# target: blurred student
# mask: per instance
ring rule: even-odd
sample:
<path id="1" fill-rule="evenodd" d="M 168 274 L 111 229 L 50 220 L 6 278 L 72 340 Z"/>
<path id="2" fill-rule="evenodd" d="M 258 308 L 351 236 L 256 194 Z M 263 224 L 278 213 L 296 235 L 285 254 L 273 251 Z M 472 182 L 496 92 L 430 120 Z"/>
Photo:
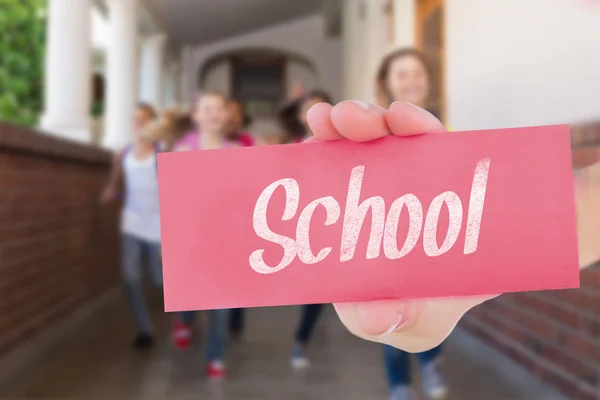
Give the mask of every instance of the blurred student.
<path id="1" fill-rule="evenodd" d="M 430 99 L 431 87 L 431 73 L 425 56 L 416 49 L 406 48 L 394 51 L 383 59 L 377 74 L 377 92 L 379 105 L 387 108 L 395 101 L 408 102 L 426 110 Z M 386 373 L 390 389 L 390 400 L 407 400 L 416 399 L 416 395 L 411 387 L 410 354 L 406 352 L 385 344 L 384 354 Z M 441 345 L 428 351 L 416 354 L 421 370 L 421 380 L 424 392 L 428 398 L 437 400 L 445 397 L 447 392 L 446 381 L 440 367 L 442 349 Z"/>
<path id="2" fill-rule="evenodd" d="M 197 129 L 185 135 L 174 147 L 174 151 L 207 150 L 250 145 L 251 141 L 243 142 L 239 139 L 231 140 L 228 136 L 229 111 L 227 105 L 227 99 L 219 93 L 213 92 L 204 92 L 197 98 L 192 117 Z M 206 376 L 211 379 L 221 379 L 225 377 L 226 371 L 223 361 L 224 352 L 227 341 L 229 309 L 209 310 L 209 318 L 206 351 Z M 173 338 L 175 346 L 180 349 L 187 349 L 190 343 L 191 335 L 191 329 L 195 312 L 180 312 L 173 327 Z M 210 173 L 210 171 L 199 171 L 199 173 Z"/>
<path id="3" fill-rule="evenodd" d="M 282 106 L 278 113 L 278 120 L 285 133 L 284 143 L 300 143 L 312 135 L 312 133 L 306 119 L 306 115 L 308 111 L 312 106 L 321 102 L 331 103 L 331 96 L 323 90 L 314 90 L 307 93 L 300 93 L 294 98 Z"/>
<path id="4" fill-rule="evenodd" d="M 252 133 L 246 131 L 252 122 L 252 117 L 247 114 L 243 103 L 239 100 L 231 97 L 227 102 L 228 120 L 226 130 L 227 130 L 226 137 L 230 142 L 238 143 L 244 146 L 253 146 L 255 143 Z"/>
<path id="5" fill-rule="evenodd" d="M 150 105 L 140 104 L 135 111 L 133 123 L 133 142 L 115 156 L 110 176 L 101 197 L 103 203 L 115 202 L 121 193 L 124 202 L 121 217 L 121 251 L 122 261 L 121 270 L 127 298 L 136 323 L 137 333 L 132 344 L 134 349 L 149 349 L 154 343 L 152 326 L 143 291 L 142 278 L 142 257 L 147 258 L 151 282 L 157 287 L 162 288 L 162 274 L 158 193 L 158 183 L 156 165 L 157 148 L 151 139 L 145 135 L 145 129 L 155 117 L 155 111 Z"/>
<path id="6" fill-rule="evenodd" d="M 326 92 L 319 90 L 314 90 L 306 94 L 297 93 L 300 95 L 283 106 L 278 113 L 279 120 L 286 132 L 286 136 L 285 143 L 300 143 L 312 136 L 312 132 L 308 124 L 306 117 L 308 111 L 312 106 L 322 102 L 331 103 L 331 97 Z M 323 304 L 310 304 L 301 306 L 301 316 L 295 334 L 295 344 L 292 350 L 290 363 L 293 369 L 300 369 L 307 368 L 310 364 L 306 350 L 317 322 L 323 310 Z"/>

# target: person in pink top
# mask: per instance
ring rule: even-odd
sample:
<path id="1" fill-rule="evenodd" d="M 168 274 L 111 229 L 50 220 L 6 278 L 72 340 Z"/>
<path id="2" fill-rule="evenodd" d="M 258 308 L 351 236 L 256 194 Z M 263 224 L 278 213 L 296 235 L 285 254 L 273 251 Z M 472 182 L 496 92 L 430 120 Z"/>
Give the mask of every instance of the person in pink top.
<path id="1" fill-rule="evenodd" d="M 192 114 L 192 118 L 196 126 L 196 130 L 188 133 L 174 146 L 173 151 L 206 150 L 245 146 L 252 142 L 248 139 L 242 140 L 238 138 L 232 138 L 229 129 L 229 112 L 226 98 L 220 94 L 213 92 L 205 92 L 198 97 Z M 227 330 L 230 310 L 223 309 L 219 310 L 210 310 L 209 315 L 209 322 L 207 335 L 206 356 L 206 374 L 209 379 L 221 379 L 225 377 L 226 372 L 223 360 L 223 356 L 227 340 Z M 179 313 L 173 327 L 173 339 L 176 347 L 183 350 L 189 347 L 191 336 L 191 329 L 194 317 L 193 311 Z"/>
<path id="2" fill-rule="evenodd" d="M 227 103 L 226 109 L 227 119 L 222 129 L 223 130 L 222 137 L 225 147 L 235 147 L 239 146 L 244 147 L 254 145 L 254 138 L 250 133 L 242 131 L 249 122 L 249 117 L 243 114 L 243 110 L 239 101 L 233 99 L 225 100 Z M 200 123 L 196 116 L 196 111 L 192 117 L 195 124 L 195 128 L 186 134 L 175 146 L 175 151 L 185 151 L 199 149 L 199 140 L 203 125 L 211 124 L 208 122 Z M 220 96 L 222 95 L 210 92 L 202 96 L 216 95 Z"/>

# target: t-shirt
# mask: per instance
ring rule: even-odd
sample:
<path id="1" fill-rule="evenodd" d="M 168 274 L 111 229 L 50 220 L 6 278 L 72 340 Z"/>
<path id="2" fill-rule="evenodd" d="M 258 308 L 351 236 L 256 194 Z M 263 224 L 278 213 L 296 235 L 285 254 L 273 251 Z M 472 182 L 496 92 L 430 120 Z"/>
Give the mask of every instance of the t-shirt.
<path id="1" fill-rule="evenodd" d="M 123 172 L 126 190 L 123 209 L 121 215 L 121 232 L 145 240 L 155 243 L 160 243 L 161 238 L 160 231 L 160 215 L 158 189 L 158 182 L 156 166 L 156 153 L 142 160 L 137 160 L 131 150 L 123 154 Z"/>
<path id="2" fill-rule="evenodd" d="M 200 133 L 196 131 L 193 131 L 186 134 L 183 138 L 178 141 L 174 147 L 174 151 L 184 151 L 195 150 L 200 149 L 200 143 L 199 141 Z M 225 147 L 234 147 L 238 146 L 245 147 L 254 146 L 254 141 L 251 135 L 247 133 L 239 133 L 239 140 L 234 142 L 229 140 L 224 140 Z"/>

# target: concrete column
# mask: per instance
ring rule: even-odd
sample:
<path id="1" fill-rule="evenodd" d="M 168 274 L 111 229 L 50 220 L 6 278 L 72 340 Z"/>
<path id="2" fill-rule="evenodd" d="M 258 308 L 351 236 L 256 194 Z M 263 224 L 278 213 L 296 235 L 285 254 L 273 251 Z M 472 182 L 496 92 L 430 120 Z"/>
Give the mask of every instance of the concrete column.
<path id="1" fill-rule="evenodd" d="M 385 8 L 385 2 L 382 0 L 370 0 L 365 2 L 365 35 L 364 58 L 366 63 L 362 82 L 364 83 L 362 100 L 375 103 L 376 99 L 375 82 L 377 70 L 383 57 L 387 52 L 389 48 L 388 43 L 387 18 Z"/>
<path id="2" fill-rule="evenodd" d="M 364 0 L 346 0 L 342 5 L 342 50 L 343 86 L 342 95 L 344 100 L 357 99 L 361 99 L 363 86 L 362 80 L 365 63 L 365 59 L 363 51 L 364 41 L 364 20 L 362 17 L 362 10 L 364 10 Z"/>
<path id="3" fill-rule="evenodd" d="M 190 47 L 184 47 L 181 52 L 181 63 L 180 92 L 182 100 L 182 105 L 185 110 L 189 109 L 192 101 L 196 93 L 194 74 L 193 57 L 193 49 Z"/>
<path id="4" fill-rule="evenodd" d="M 141 101 L 146 102 L 152 105 L 157 109 L 162 109 L 164 100 L 163 95 L 165 75 L 164 61 L 164 51 L 167 37 L 163 34 L 158 34 L 145 39 L 142 44 L 141 49 L 141 53 L 139 97 Z"/>
<path id="5" fill-rule="evenodd" d="M 106 76 L 107 88 L 105 124 L 104 145 L 112 149 L 120 149 L 131 141 L 132 115 L 136 102 L 136 94 L 138 74 L 137 65 L 137 28 L 138 0 L 106 0 L 109 8 L 109 37 L 107 47 L 107 72 Z"/>
<path id="6" fill-rule="evenodd" d="M 91 93 L 91 9 L 90 0 L 50 0 L 48 6 L 48 17 L 45 80 L 45 111 L 41 119 L 40 128 L 49 133 L 79 142 L 89 143 L 91 139 L 91 119 L 90 115 Z"/>
<path id="7" fill-rule="evenodd" d="M 163 82 L 163 95 L 164 107 L 168 109 L 174 109 L 179 107 L 180 103 L 180 98 L 179 91 L 181 85 L 179 81 L 180 73 L 179 64 L 172 62 L 165 69 L 165 74 Z"/>

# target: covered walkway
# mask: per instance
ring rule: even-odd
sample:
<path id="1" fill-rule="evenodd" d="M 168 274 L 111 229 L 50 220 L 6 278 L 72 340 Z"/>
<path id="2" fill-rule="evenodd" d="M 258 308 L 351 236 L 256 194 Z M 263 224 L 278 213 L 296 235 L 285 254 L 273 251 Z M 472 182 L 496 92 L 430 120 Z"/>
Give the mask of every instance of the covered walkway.
<path id="1" fill-rule="evenodd" d="M 179 352 L 170 345 L 169 332 L 171 316 L 160 311 L 161 298 L 154 299 L 159 341 L 156 347 L 148 353 L 137 353 L 127 347 L 131 331 L 129 315 L 117 291 L 113 302 L 81 327 L 64 336 L 53 350 L 43 355 L 37 365 L 24 371 L 6 387 L 0 390 L 0 398 L 7 400 L 65 400 L 94 399 L 133 400 L 242 399 L 246 400 L 345 399 L 367 400 L 386 399 L 381 350 L 378 345 L 356 339 L 344 330 L 330 308 L 319 325 L 311 351 L 313 366 L 304 373 L 295 373 L 290 369 L 287 358 L 298 310 L 294 308 L 265 308 L 251 310 L 248 316 L 248 329 L 242 341 L 232 344 L 229 351 L 230 378 L 222 383 L 209 383 L 203 378 L 201 340 L 197 340 L 189 352 Z M 559 395 L 545 387 L 526 372 L 459 330 L 450 340 L 445 362 L 452 391 L 451 400 L 519 400 L 563 400 Z"/>
<path id="2" fill-rule="evenodd" d="M 152 352 L 140 355 L 129 348 L 133 328 L 119 289 L 119 207 L 101 205 L 98 200 L 109 172 L 112 155 L 107 149 L 118 149 L 131 141 L 131 111 L 137 100 L 147 101 L 159 109 L 176 108 L 186 111 L 201 83 L 253 105 L 263 94 L 246 93 L 234 84 L 254 58 L 243 63 L 231 53 L 251 49 L 269 50 L 271 56 L 290 55 L 278 66 L 278 100 L 293 92 L 297 81 L 307 88 L 325 88 L 336 99 L 374 100 L 373 78 L 378 61 L 391 48 L 416 45 L 446 61 L 437 67 L 445 85 L 438 88 L 450 105 L 445 119 L 457 130 L 556 123 L 572 123 L 574 168 L 600 162 L 600 127 L 596 100 L 600 81 L 579 71 L 595 71 L 600 63 L 597 51 L 599 14 L 586 2 L 504 2 L 481 0 L 481 7 L 466 7 L 458 1 L 402 0 L 305 0 L 292 6 L 281 0 L 206 0 L 202 2 L 163 0 L 49 0 L 45 108 L 40 131 L 0 123 L 0 370 L 0 400 L 273 399 L 385 399 L 387 394 L 380 347 L 351 337 L 330 310 L 321 322 L 311 350 L 314 366 L 304 374 L 294 374 L 287 363 L 297 310 L 289 308 L 251 310 L 246 338 L 229 348 L 230 379 L 216 386 L 204 381 L 200 339 L 188 353 L 175 352 L 169 340 L 170 316 L 161 312 L 162 298 L 154 301 L 158 344 Z M 600 263 L 582 273 L 580 290 L 503 296 L 472 311 L 460 326 L 488 342 L 486 346 L 459 329 L 448 341 L 445 364 L 452 391 L 449 400 L 544 400 L 563 399 L 541 382 L 546 380 L 570 399 L 600 400 Z M 443 35 L 442 47 L 425 48 L 420 38 L 427 32 Z M 88 91 L 92 70 L 107 86 L 93 95 Z M 81 311 L 115 287 L 102 310 Z M 92 98 L 107 110 L 91 124 L 89 115 Z M 75 315 L 89 315 L 83 324 L 60 328 Z M 92 10 L 104 29 L 92 29 Z M 600 177 L 591 175 L 596 194 L 600 192 Z M 52 348 L 36 345 L 53 335 Z M 598 260 L 595 254 L 583 256 L 590 263 Z M 531 30 L 531 15 L 539 28 Z M 563 31 L 551 28 L 565 22 Z M 24 354 L 36 356 L 33 365 Z"/>

